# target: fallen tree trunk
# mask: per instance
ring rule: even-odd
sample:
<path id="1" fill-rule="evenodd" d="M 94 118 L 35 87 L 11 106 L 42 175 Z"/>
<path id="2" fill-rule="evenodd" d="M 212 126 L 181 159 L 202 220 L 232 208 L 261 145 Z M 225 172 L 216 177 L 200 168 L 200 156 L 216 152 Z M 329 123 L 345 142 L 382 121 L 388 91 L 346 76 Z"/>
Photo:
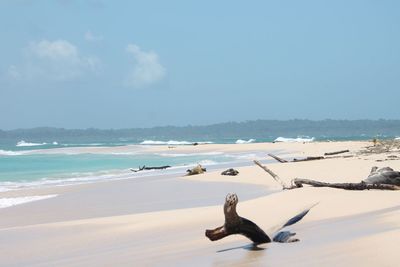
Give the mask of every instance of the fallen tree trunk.
<path id="1" fill-rule="evenodd" d="M 342 189 L 349 190 L 369 190 L 373 189 L 384 190 L 400 190 L 400 186 L 389 184 L 372 184 L 363 182 L 357 183 L 330 183 L 307 179 L 295 178 L 292 182 L 293 186 L 287 189 L 291 189 L 303 187 L 303 184 L 312 185 L 310 186 L 317 187 L 326 187 Z"/>
<path id="2" fill-rule="evenodd" d="M 331 155 L 335 155 L 343 153 L 350 152 L 349 150 L 340 150 L 342 151 L 328 152 L 323 154 L 326 156 Z"/>

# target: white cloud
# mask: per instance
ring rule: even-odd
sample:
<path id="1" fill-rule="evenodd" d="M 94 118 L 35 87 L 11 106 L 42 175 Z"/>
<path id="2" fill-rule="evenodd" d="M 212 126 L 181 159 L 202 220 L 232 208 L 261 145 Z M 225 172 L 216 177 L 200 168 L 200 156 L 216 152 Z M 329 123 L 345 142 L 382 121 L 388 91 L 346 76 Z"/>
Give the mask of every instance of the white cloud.
<path id="1" fill-rule="evenodd" d="M 61 81 L 72 80 L 81 76 L 87 73 L 97 72 L 101 64 L 99 59 L 95 57 L 87 57 L 80 55 L 77 47 L 68 41 L 62 40 L 50 41 L 46 40 L 42 40 L 38 42 L 32 42 L 26 47 L 22 64 L 16 66 L 14 65 L 10 66 L 8 70 L 8 77 L 18 80 L 30 80 L 37 79 L 55 81 Z"/>
<path id="2" fill-rule="evenodd" d="M 151 51 L 147 52 L 143 51 L 140 47 L 134 44 L 129 44 L 125 50 L 134 57 L 135 61 L 134 65 L 132 69 L 128 75 L 125 80 L 125 85 L 128 86 L 137 88 L 147 86 L 155 83 L 161 80 L 165 77 L 166 73 L 165 68 L 161 65 L 159 61 L 158 56 L 155 52 Z"/>
<path id="3" fill-rule="evenodd" d="M 21 77 L 21 73 L 19 72 L 17 67 L 13 65 L 11 65 L 11 67 L 10 65 L 6 74 L 9 78 L 14 79 L 20 79 Z"/>
<path id="4" fill-rule="evenodd" d="M 92 31 L 87 31 L 84 36 L 85 40 L 89 42 L 94 42 L 103 40 L 103 36 L 99 35 L 96 35 L 91 32 Z"/>

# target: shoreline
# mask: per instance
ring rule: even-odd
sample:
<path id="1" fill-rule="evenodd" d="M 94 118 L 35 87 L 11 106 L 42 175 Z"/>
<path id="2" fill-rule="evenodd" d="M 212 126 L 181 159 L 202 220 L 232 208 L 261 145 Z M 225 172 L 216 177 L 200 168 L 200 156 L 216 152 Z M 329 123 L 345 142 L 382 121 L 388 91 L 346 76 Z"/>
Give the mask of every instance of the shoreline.
<path id="1" fill-rule="evenodd" d="M 216 266 L 228 265 L 243 266 L 396 266 L 398 237 L 400 233 L 400 213 L 399 192 L 374 190 L 366 191 L 350 191 L 328 188 L 316 188 L 306 187 L 283 192 L 274 180 L 257 165 L 237 166 L 239 176 L 220 176 L 220 170 L 213 170 L 202 175 L 136 180 L 111 181 L 83 185 L 67 186 L 61 190 L 58 197 L 3 209 L 0 209 L 0 216 L 7 219 L 0 226 L 2 238 L 0 262 L 8 266 L 32 265 L 41 266 L 144 265 L 159 266 L 185 266 L 189 265 Z M 386 161 L 388 154 L 356 154 L 350 158 L 336 158 L 304 162 L 286 163 L 271 162 L 266 165 L 287 182 L 296 177 L 306 178 L 332 182 L 358 182 L 367 176 L 372 166 L 388 166 L 400 171 L 400 159 Z M 204 230 L 223 224 L 222 206 L 226 193 L 235 192 L 239 195 L 238 214 L 255 222 L 269 234 L 279 224 L 305 208 L 318 203 L 301 222 L 289 228 L 296 233 L 301 242 L 286 244 L 272 243 L 260 245 L 260 250 L 251 250 L 250 241 L 242 236 L 231 236 L 216 242 L 210 242 L 204 235 Z M 372 142 L 316 142 L 303 144 L 287 143 L 278 143 L 234 145 L 204 145 L 192 147 L 178 147 L 176 151 L 194 153 L 210 150 L 224 152 L 257 149 L 286 158 L 323 155 L 323 153 L 348 149 L 352 152 L 359 151 Z M 131 206 L 136 204 L 131 194 L 137 194 L 137 199 L 150 206 L 165 205 L 169 201 L 189 204 L 178 209 L 168 205 L 163 209 L 134 211 Z M 197 197 L 203 205 L 193 206 L 193 201 Z M 163 197 L 156 192 L 165 188 Z M 75 212 L 86 216 L 71 216 Z M 169 149 L 157 146 L 158 151 Z M 42 193 L 53 193 L 45 189 Z M 149 203 L 151 199 L 157 202 Z"/>

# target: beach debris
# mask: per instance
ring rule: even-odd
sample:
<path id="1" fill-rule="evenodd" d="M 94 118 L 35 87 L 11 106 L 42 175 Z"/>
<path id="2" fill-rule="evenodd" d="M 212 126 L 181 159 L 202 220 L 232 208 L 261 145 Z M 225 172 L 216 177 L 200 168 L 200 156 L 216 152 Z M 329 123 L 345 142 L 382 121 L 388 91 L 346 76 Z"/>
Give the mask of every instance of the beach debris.
<path id="1" fill-rule="evenodd" d="M 335 155 L 345 153 L 350 152 L 348 149 L 347 150 L 343 150 L 331 152 L 324 153 L 324 156 Z"/>
<path id="2" fill-rule="evenodd" d="M 328 152 L 323 155 L 325 156 L 310 156 L 303 158 L 297 159 L 299 158 L 294 158 L 293 160 L 289 161 L 281 158 L 275 155 L 269 153 L 268 155 L 276 160 L 281 163 L 298 162 L 306 161 L 319 160 L 326 159 L 339 158 L 337 157 L 323 157 L 326 156 L 336 155 L 339 154 L 349 152 L 349 150 L 340 150 L 342 151 Z M 354 155 L 347 155 L 343 156 L 339 156 L 342 158 L 354 157 L 352 156 Z"/>
<path id="3" fill-rule="evenodd" d="M 221 175 L 224 175 L 235 176 L 239 174 L 239 171 L 236 170 L 232 168 L 228 169 L 222 172 Z"/>
<path id="4" fill-rule="evenodd" d="M 400 190 L 400 186 L 395 185 L 391 184 L 375 184 L 367 183 L 363 181 L 359 183 L 332 183 L 322 182 L 314 180 L 308 179 L 306 179 L 296 178 L 292 180 L 293 187 L 288 189 L 301 188 L 305 184 L 310 185 L 314 187 L 327 187 L 340 189 L 351 190 L 369 190 L 373 189 L 384 190 Z"/>
<path id="5" fill-rule="evenodd" d="M 219 240 L 227 236 L 235 234 L 239 234 L 244 236 L 251 240 L 255 245 L 265 243 L 276 242 L 287 243 L 299 241 L 299 239 L 292 237 L 296 234 L 288 231 L 283 231 L 276 233 L 272 239 L 257 225 L 251 221 L 238 215 L 236 209 L 238 202 L 238 198 L 236 194 L 228 194 L 225 199 L 224 208 L 225 224 L 214 229 L 205 231 L 205 235 L 212 241 Z M 283 229 L 284 227 L 292 225 L 301 220 L 309 211 L 312 207 L 303 211 L 287 221 L 286 223 L 279 227 L 277 231 Z"/>
<path id="6" fill-rule="evenodd" d="M 255 160 L 254 159 L 254 163 L 260 167 L 265 171 L 271 175 L 275 180 L 276 181 L 282 186 L 282 189 L 291 189 L 291 186 L 286 184 L 280 177 L 271 170 L 265 166 L 260 163 L 259 161 Z"/>
<path id="7" fill-rule="evenodd" d="M 188 169 L 187 171 L 187 175 L 194 175 L 201 174 L 205 172 L 206 172 L 206 168 L 203 168 L 199 163 L 197 166 L 191 169 Z"/>
<path id="8" fill-rule="evenodd" d="M 151 167 L 146 167 L 144 164 L 143 167 L 140 167 L 139 165 L 139 169 L 135 169 L 131 168 L 130 170 L 133 172 L 137 172 L 147 170 L 161 170 L 166 169 L 172 167 L 168 165 L 163 166 Z"/>
<path id="9" fill-rule="evenodd" d="M 375 184 L 390 184 L 400 186 L 400 172 L 396 171 L 389 167 L 377 168 L 379 167 L 373 166 L 369 175 L 366 179 L 362 180 L 366 183 Z"/>
<path id="10" fill-rule="evenodd" d="M 358 183 L 330 183 L 324 182 L 308 179 L 297 178 L 293 179 L 290 186 L 286 185 L 280 177 L 268 168 L 265 166 L 261 165 L 261 163 L 255 160 L 254 163 L 263 169 L 272 176 L 275 180 L 281 184 L 283 190 L 288 190 L 303 187 L 304 184 L 310 185 L 314 187 L 328 187 L 349 190 L 369 190 L 373 189 L 386 190 L 400 190 L 400 172 L 395 171 L 389 167 L 386 167 L 379 169 L 376 167 L 372 168 L 369 176 L 364 180 Z"/>
<path id="11" fill-rule="evenodd" d="M 300 159 L 294 158 L 292 162 L 310 161 L 314 160 L 318 160 L 325 159 L 325 157 L 321 156 L 313 156 L 311 157 L 302 158 Z"/>
<path id="12" fill-rule="evenodd" d="M 287 163 L 288 161 L 281 158 L 277 156 L 272 154 L 269 154 L 267 155 L 273 158 L 279 162 L 283 163 Z"/>
<path id="13" fill-rule="evenodd" d="M 380 140 L 375 142 L 373 146 L 368 146 L 367 148 L 366 146 L 364 150 L 359 151 L 359 154 L 364 155 L 374 154 L 391 153 L 399 153 L 400 151 L 400 139 L 390 139 L 388 140 Z"/>

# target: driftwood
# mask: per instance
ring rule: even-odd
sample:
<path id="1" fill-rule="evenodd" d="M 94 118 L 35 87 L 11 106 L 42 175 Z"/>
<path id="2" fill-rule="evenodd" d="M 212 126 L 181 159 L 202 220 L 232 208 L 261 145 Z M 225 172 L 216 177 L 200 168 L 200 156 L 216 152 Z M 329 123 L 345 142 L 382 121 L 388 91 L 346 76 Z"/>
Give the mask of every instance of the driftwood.
<path id="1" fill-rule="evenodd" d="M 348 150 L 342 150 L 340 151 L 330 152 L 324 153 L 325 156 L 334 155 L 345 153 L 350 151 Z"/>
<path id="2" fill-rule="evenodd" d="M 239 174 L 239 171 L 236 170 L 232 168 L 228 169 L 222 172 L 221 175 L 224 175 L 235 176 Z"/>
<path id="3" fill-rule="evenodd" d="M 267 155 L 273 158 L 279 162 L 283 163 L 287 163 L 288 161 L 277 156 L 272 154 L 269 154 Z"/>
<path id="4" fill-rule="evenodd" d="M 228 194 L 226 197 L 224 207 L 225 222 L 224 225 L 211 230 L 206 230 L 205 235 L 212 241 L 219 240 L 227 236 L 235 234 L 240 234 L 245 236 L 251 240 L 254 244 L 268 243 L 273 241 L 278 242 L 286 243 L 300 241 L 292 236 L 296 234 L 286 231 L 278 232 L 272 239 L 258 226 L 253 222 L 245 218 L 241 217 L 237 214 L 236 208 L 238 203 L 238 198 L 236 194 Z M 278 231 L 283 228 L 291 225 L 299 221 L 308 213 L 310 209 L 307 209 L 289 220 L 282 226 L 280 227 Z"/>
<path id="5" fill-rule="evenodd" d="M 329 155 L 333 155 L 349 152 L 349 150 L 343 150 L 341 151 L 331 152 L 325 153 L 324 156 L 308 156 L 308 157 L 298 159 L 296 158 L 290 161 L 283 159 L 277 156 L 272 154 L 269 154 L 267 155 L 273 158 L 279 162 L 283 163 L 294 162 L 299 162 L 306 161 L 319 160 L 335 158 L 339 158 L 337 157 L 323 157 Z M 340 156 L 338 157 L 344 158 L 353 157 L 352 155 L 349 155 L 345 156 Z"/>
<path id="6" fill-rule="evenodd" d="M 296 178 L 292 180 L 292 186 L 287 186 L 281 179 L 281 178 L 265 166 L 261 165 L 258 161 L 254 161 L 255 164 L 259 166 L 272 176 L 276 181 L 280 183 L 283 189 L 293 189 L 303 187 L 303 183 L 309 185 L 316 187 L 328 187 L 349 190 L 369 190 L 373 189 L 386 190 L 400 190 L 400 172 L 395 171 L 388 167 L 386 167 L 379 169 L 376 167 L 372 168 L 369 176 L 364 180 L 359 183 L 330 183 L 307 179 Z"/>
<path id="7" fill-rule="evenodd" d="M 187 175 L 194 175 L 201 174 L 205 172 L 206 172 L 206 168 L 203 168 L 200 164 L 195 167 L 191 169 L 188 169 L 187 171 Z"/>
<path id="8" fill-rule="evenodd" d="M 277 174 L 276 174 L 271 170 L 265 166 L 260 163 L 259 161 L 255 160 L 254 159 L 254 163 L 260 167 L 265 171 L 268 173 L 281 185 L 283 189 L 288 189 L 292 187 L 287 185 L 286 184 Z"/>
<path id="9" fill-rule="evenodd" d="M 294 158 L 292 162 L 296 162 L 307 161 L 317 160 L 326 159 L 322 156 L 317 156 L 315 157 L 308 157 L 300 159 L 298 159 Z"/>
<path id="10" fill-rule="evenodd" d="M 369 175 L 369 176 L 363 181 L 367 183 L 380 184 L 390 184 L 400 186 L 400 172 L 396 171 L 389 167 L 385 167 L 378 169 L 378 167 L 374 166 L 374 168 L 373 166 Z"/>
<path id="11" fill-rule="evenodd" d="M 143 167 L 140 167 L 140 165 L 138 170 L 133 169 L 129 169 L 132 170 L 130 171 L 137 172 L 145 170 L 160 170 L 169 168 L 172 167 L 167 165 L 163 166 L 151 167 L 146 167 L 144 164 Z"/>
<path id="12" fill-rule="evenodd" d="M 369 190 L 373 189 L 386 190 L 400 190 L 400 186 L 395 185 L 391 184 L 375 184 L 367 183 L 363 181 L 359 183 L 329 183 L 312 180 L 308 179 L 303 179 L 297 178 L 292 181 L 293 185 L 293 187 L 288 189 L 291 189 L 303 187 L 303 184 L 312 185 L 310 186 L 317 187 L 327 187 L 340 189 L 351 190 Z"/>

